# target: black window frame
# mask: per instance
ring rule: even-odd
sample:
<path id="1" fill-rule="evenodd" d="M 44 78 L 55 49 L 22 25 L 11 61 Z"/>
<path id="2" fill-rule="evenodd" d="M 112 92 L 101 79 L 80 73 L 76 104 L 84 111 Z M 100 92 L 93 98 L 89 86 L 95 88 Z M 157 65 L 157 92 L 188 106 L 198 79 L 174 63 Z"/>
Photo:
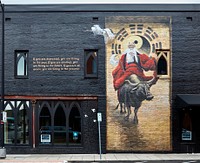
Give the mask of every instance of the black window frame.
<path id="1" fill-rule="evenodd" d="M 87 78 L 98 78 L 98 49 L 85 49 L 84 52 L 84 77 Z M 94 73 L 89 74 L 91 73 L 87 73 L 88 63 L 87 65 L 88 61 L 88 60 L 92 55 L 94 58 L 96 62 L 96 73 L 92 74 Z M 94 57 L 94 53 L 96 53 L 96 56 Z"/>
<path id="2" fill-rule="evenodd" d="M 28 77 L 29 71 L 28 73 L 29 67 L 29 50 L 15 50 L 14 55 L 15 58 L 14 59 L 15 62 L 14 67 L 15 65 L 14 70 L 15 71 L 14 74 L 15 78 L 18 79 L 28 79 Z M 22 57 L 24 56 L 25 63 L 26 65 L 24 70 L 24 74 L 26 75 L 18 75 L 18 61 L 19 61 L 21 57 Z M 19 54 L 21 54 L 20 56 L 16 56 Z"/>

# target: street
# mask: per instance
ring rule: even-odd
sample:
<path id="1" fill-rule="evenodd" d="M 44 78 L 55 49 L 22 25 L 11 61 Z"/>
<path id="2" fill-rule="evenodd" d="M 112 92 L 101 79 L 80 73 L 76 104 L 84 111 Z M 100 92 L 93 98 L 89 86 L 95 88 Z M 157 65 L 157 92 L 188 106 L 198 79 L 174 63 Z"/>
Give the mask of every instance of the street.
<path id="1" fill-rule="evenodd" d="M 166 163 L 200 163 L 200 160 L 190 160 L 186 161 L 182 160 L 181 162 L 181 160 L 173 161 L 167 160 L 169 161 L 163 160 L 158 160 L 160 161 L 154 160 L 150 160 L 152 161 L 101 161 L 89 162 L 85 161 L 80 163 L 163 163 L 163 162 Z M 67 162 L 70 163 L 79 163 L 81 162 L 79 161 L 76 161 L 72 162 Z"/>

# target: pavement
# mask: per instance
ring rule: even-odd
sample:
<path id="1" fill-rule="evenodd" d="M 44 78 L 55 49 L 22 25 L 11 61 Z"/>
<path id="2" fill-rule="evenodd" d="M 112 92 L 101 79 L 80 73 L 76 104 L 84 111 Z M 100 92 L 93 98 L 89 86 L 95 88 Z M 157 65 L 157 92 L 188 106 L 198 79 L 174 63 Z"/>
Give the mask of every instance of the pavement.
<path id="1" fill-rule="evenodd" d="M 166 154 L 148 154 L 128 153 L 109 153 L 107 154 L 102 154 L 100 160 L 100 155 L 98 154 L 8 154 L 7 153 L 6 158 L 2 158 L 1 157 L 0 162 L 7 163 L 68 163 L 72 162 L 76 163 L 81 162 L 88 162 L 92 163 L 97 162 L 110 162 L 114 163 L 114 162 L 118 163 L 129 162 L 129 163 L 133 162 L 138 163 L 153 162 L 166 162 L 175 161 L 183 163 L 189 163 L 200 162 L 200 153 L 188 154 L 187 153 L 181 154 L 168 153 Z"/>

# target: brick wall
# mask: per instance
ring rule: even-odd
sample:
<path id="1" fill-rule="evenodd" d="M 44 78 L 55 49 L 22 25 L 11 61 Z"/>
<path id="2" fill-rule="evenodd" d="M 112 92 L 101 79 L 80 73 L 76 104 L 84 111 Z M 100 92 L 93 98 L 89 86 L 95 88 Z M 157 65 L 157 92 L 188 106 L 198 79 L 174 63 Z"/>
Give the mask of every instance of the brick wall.
<path id="1" fill-rule="evenodd" d="M 175 148 L 179 142 L 177 138 L 179 134 L 176 129 L 178 116 L 174 102 L 176 94 L 181 93 L 200 93 L 200 81 L 199 72 L 200 68 L 199 64 L 200 60 L 199 53 L 200 42 L 199 40 L 200 30 L 199 12 L 140 12 L 128 11 L 130 12 L 28 12 L 6 13 L 5 18 L 12 18 L 5 22 L 5 95 L 32 95 L 45 96 L 49 95 L 54 96 L 94 95 L 99 97 L 98 107 L 102 113 L 105 120 L 102 124 L 103 151 L 105 152 L 106 140 L 106 96 L 105 47 L 103 37 L 99 36 L 94 36 L 90 30 L 91 26 L 97 24 L 104 28 L 105 24 L 105 17 L 110 16 L 171 16 L 172 20 L 171 44 L 172 48 L 172 81 L 170 85 L 170 89 L 172 108 L 172 135 L 173 139 L 172 143 Z M 65 72 L 45 71 L 33 71 L 33 57 L 76 57 L 80 58 L 80 70 L 75 72 L 63 71 Z M 14 50 L 29 50 L 29 75 L 28 79 L 14 79 Z M 98 49 L 98 79 L 84 79 L 84 49 Z M 97 137 L 90 141 L 97 143 Z M 90 133 L 89 127 L 84 129 Z M 97 126 L 90 126 L 95 130 Z M 97 16 L 99 19 L 92 19 Z M 90 153 L 93 150 L 87 149 Z"/>

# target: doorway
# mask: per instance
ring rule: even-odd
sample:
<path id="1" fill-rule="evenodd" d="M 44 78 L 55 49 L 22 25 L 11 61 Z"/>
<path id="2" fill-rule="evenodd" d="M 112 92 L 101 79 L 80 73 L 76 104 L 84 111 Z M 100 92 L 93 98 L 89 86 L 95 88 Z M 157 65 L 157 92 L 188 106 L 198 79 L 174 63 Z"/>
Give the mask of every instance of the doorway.
<path id="1" fill-rule="evenodd" d="M 200 111 L 200 107 L 194 106 L 190 106 L 192 107 L 189 107 L 182 109 L 181 116 L 181 130 L 182 128 L 181 137 L 182 151 L 185 152 L 189 153 L 200 152 L 200 117 L 199 119 Z"/>

